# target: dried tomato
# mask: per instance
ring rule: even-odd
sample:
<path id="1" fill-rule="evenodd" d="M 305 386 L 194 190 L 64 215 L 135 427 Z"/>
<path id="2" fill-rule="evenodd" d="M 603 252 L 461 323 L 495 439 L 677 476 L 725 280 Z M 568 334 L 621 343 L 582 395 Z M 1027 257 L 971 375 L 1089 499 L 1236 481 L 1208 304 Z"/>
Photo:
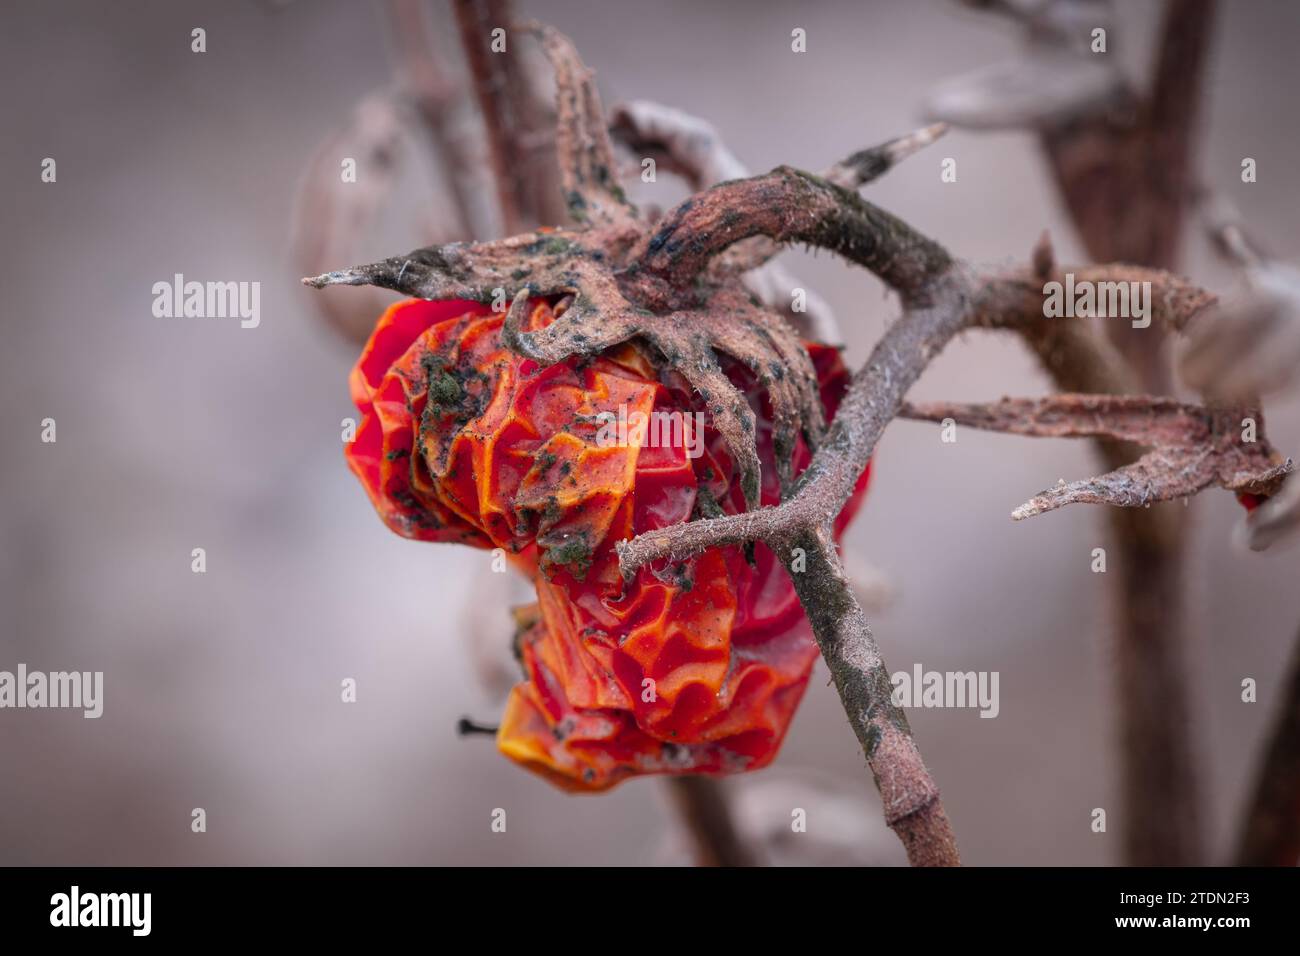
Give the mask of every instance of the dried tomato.
<path id="1" fill-rule="evenodd" d="M 695 517 L 738 512 L 745 506 L 734 461 L 687 383 L 636 344 L 546 367 L 512 354 L 500 341 L 503 316 L 475 303 L 412 300 L 396 304 L 382 316 L 352 376 L 350 387 L 363 419 L 347 458 L 388 527 L 407 537 L 504 549 L 537 586 L 539 613 L 518 641 L 526 679 L 512 690 L 498 735 L 500 750 L 568 789 L 599 790 L 641 773 L 727 773 L 763 767 L 774 757 L 808 680 L 818 650 L 789 578 L 767 547 L 716 549 L 675 567 L 642 570 L 632 583 L 621 580 L 614 543 Z M 769 409 L 753 374 L 739 364 L 723 367 L 752 403 L 758 424 L 755 439 L 763 467 L 762 504 L 779 502 Z M 809 344 L 828 415 L 832 415 L 848 377 L 836 350 Z M 554 318 L 550 305 L 534 302 L 528 328 L 542 328 Z M 865 473 L 835 529 L 848 523 L 867 481 Z M 800 441 L 794 452 L 795 473 L 806 467 L 810 454 Z"/>

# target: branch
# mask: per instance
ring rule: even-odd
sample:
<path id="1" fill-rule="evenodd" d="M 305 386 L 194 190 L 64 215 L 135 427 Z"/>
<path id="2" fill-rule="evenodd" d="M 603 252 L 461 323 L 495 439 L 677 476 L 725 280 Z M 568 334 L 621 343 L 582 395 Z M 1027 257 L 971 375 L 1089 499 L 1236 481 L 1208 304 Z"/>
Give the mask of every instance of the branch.
<path id="1" fill-rule="evenodd" d="M 984 277 L 985 288 L 980 313 L 972 317 L 972 324 L 979 327 L 1017 331 L 1032 338 L 1054 329 L 1089 328 L 1089 320 L 1084 317 L 1050 318 L 1045 315 L 1045 285 L 1050 282 L 1064 284 L 1070 276 L 1075 286 L 1105 286 L 1110 283 L 1149 285 L 1150 326 L 1170 332 L 1183 332 L 1194 318 L 1215 303 L 1216 296 L 1182 278 L 1166 271 L 1117 263 L 1061 267 L 1039 264 L 1033 268 Z M 1034 254 L 1051 257 L 1050 249 L 1044 253 L 1041 244 Z M 1098 321 L 1130 323 L 1111 318 Z"/>
<path id="2" fill-rule="evenodd" d="M 933 116 L 968 125 L 1033 126 L 1049 159 L 1054 178 L 1089 255 L 1097 261 L 1123 261 L 1168 269 L 1176 260 L 1182 221 L 1190 194 L 1190 152 L 1213 10 L 1208 0 L 1170 0 L 1166 6 L 1153 89 L 1146 98 L 1129 87 L 1115 67 L 1115 50 L 1093 57 L 1070 48 L 1069 36 L 1088 36 L 1088 30 L 1069 30 L 1069 17 L 1096 17 L 1096 5 L 1051 1 L 1030 6 L 995 0 L 978 5 L 1010 13 L 1024 25 L 1033 55 L 1011 70 L 987 75 L 977 96 L 958 86 L 935 96 Z M 1196 863 L 1200 844 L 1195 774 L 1190 755 L 1188 691 L 1183 676 L 1183 524 L 1167 512 L 1122 510 L 1108 514 L 1122 565 L 1143 571 L 1120 578 L 1116 646 L 1125 807 L 1125 856 L 1130 863 L 1149 864 Z M 1166 325 L 1136 333 L 1116 323 L 1109 328 L 1115 348 L 1104 347 L 1091 335 L 1056 331 L 1058 327 L 1037 323 L 1024 328 L 1026 339 L 1061 387 L 1075 391 L 1168 392 L 1172 384 L 1163 348 Z M 1130 459 L 1131 446 L 1103 438 L 1097 445 L 1112 469 Z"/>
<path id="3" fill-rule="evenodd" d="M 1241 833 L 1236 863 L 1243 866 L 1296 866 L 1300 861 L 1300 640 L 1293 652 L 1289 676 L 1282 690 L 1282 702 L 1278 709 L 1270 742 L 1265 750 L 1251 803 Z"/>
<path id="4" fill-rule="evenodd" d="M 703 119 L 665 105 L 646 100 L 637 100 L 615 105 L 611 112 L 609 126 L 614 139 L 640 158 L 655 159 L 656 168 L 673 173 L 683 178 L 695 192 L 720 182 L 748 177 L 751 173 L 726 145 L 713 125 Z"/>
<path id="5" fill-rule="evenodd" d="M 1190 197 L 1190 161 L 1192 137 L 1203 99 L 1202 90 L 1215 10 L 1215 0 L 1169 0 L 1165 9 L 1153 83 L 1147 109 L 1156 162 L 1161 164 L 1169 193 L 1180 211 L 1185 210 Z M 1176 236 L 1182 219 L 1167 226 Z"/>
<path id="6" fill-rule="evenodd" d="M 887 823 L 900 836 L 912 865 L 956 865 L 960 862 L 955 839 L 936 787 L 912 738 L 905 714 L 893 701 L 889 674 L 833 543 L 829 525 L 845 504 L 881 433 L 927 363 L 970 318 L 965 274 L 954 270 L 912 293 L 935 304 L 908 311 L 880 340 L 865 367 L 854 378 L 824 442 L 796 484 L 794 494 L 779 506 L 680 525 L 644 535 L 618 546 L 620 564 L 626 578 L 648 562 L 667 556 L 685 557 L 710 547 L 764 540 L 781 559 L 793 581 L 845 709 L 881 793 Z"/>
<path id="7" fill-rule="evenodd" d="M 953 261 L 946 250 L 899 219 L 844 188 L 800 170 L 782 166 L 763 176 L 720 184 L 677 205 L 634 252 L 635 267 L 649 283 L 658 283 L 661 298 L 670 298 L 673 290 L 689 288 L 694 278 L 704 273 L 713 258 L 736 243 L 754 236 L 765 236 L 779 243 L 800 242 L 830 250 L 876 274 L 907 301 L 927 289 L 935 278 L 951 269 Z"/>
<path id="8" fill-rule="evenodd" d="M 1105 512 L 1118 565 L 1131 571 L 1116 578 L 1114 654 L 1124 816 L 1122 858 L 1134 864 L 1193 864 L 1201 859 L 1197 789 L 1190 729 L 1193 714 L 1185 678 L 1183 516 L 1180 510 L 1113 508 Z M 1121 355 L 1098 322 L 1044 321 L 1035 297 L 1048 277 L 1059 277 L 1046 235 L 1034 254 L 1033 282 L 1022 282 L 1022 316 L 1000 326 L 1017 330 L 1061 391 L 1126 394 L 1146 391 L 1145 376 Z M 1156 305 L 1155 328 L 1194 328 L 1213 303 L 1213 297 L 1158 271 L 1150 276 Z M 1141 456 L 1143 450 L 1127 442 L 1098 437 L 1095 447 L 1107 469 L 1119 469 Z"/>
<path id="9" fill-rule="evenodd" d="M 737 830 L 723 782 L 709 777 L 690 775 L 675 775 L 666 778 L 668 790 L 679 815 L 687 827 L 695 852 L 697 865 L 708 867 L 751 867 L 760 865 L 760 861 L 746 844 Z"/>
<path id="10" fill-rule="evenodd" d="M 510 41 L 502 58 L 506 100 L 511 118 L 511 165 L 522 210 L 532 222 L 541 225 L 558 225 L 567 221 L 568 213 L 556 151 L 556 93 L 552 67 L 541 49 Z M 486 0 L 489 18 L 495 23 L 504 25 L 514 23 L 511 0 Z"/>
<path id="11" fill-rule="evenodd" d="M 453 213 L 445 225 L 446 239 L 466 235 L 476 227 L 473 197 L 478 185 L 466 179 L 481 161 L 477 141 L 456 128 L 455 107 L 461 98 L 459 84 L 448 77 L 445 66 L 430 38 L 423 3 L 419 0 L 387 0 L 386 5 L 392 42 L 396 50 L 400 87 L 410 98 L 417 114 L 446 166 L 450 188 L 439 192 L 449 192 Z"/>
<path id="12" fill-rule="evenodd" d="M 815 527 L 842 508 L 886 425 L 897 415 L 907 390 L 942 347 L 962 328 L 1057 329 L 1065 339 L 1044 339 L 1056 344 L 1086 328 L 1078 319 L 1043 319 L 1043 278 L 1033 273 L 1047 268 L 1041 258 L 1036 269 L 1010 275 L 970 276 L 964 266 L 954 263 L 947 272 L 907 289 L 908 297 L 931 303 L 925 308 L 911 308 L 881 337 L 866 365 L 856 375 L 812 463 L 795 484 L 794 493 L 779 505 L 642 534 L 619 548 L 625 576 L 650 563 L 668 558 L 678 561 L 711 547 L 774 539 L 790 527 Z M 1179 328 L 1213 299 L 1207 293 L 1167 273 L 1115 265 L 1071 269 L 1081 281 L 1151 281 L 1152 321 Z M 944 261 L 948 253 L 903 225 L 902 256 L 918 248 L 931 264 Z M 913 262 L 898 273 L 905 276 L 925 274 L 926 262 Z M 1241 452 L 1255 465 L 1255 454 L 1272 455 L 1263 438 L 1253 452 Z M 1226 430 L 1225 422 L 1240 410 L 1218 411 L 1217 434 Z M 1087 368 L 1105 368 L 1103 356 L 1088 356 Z M 1097 432 L 1112 443 L 1135 440 Z M 883 232 L 880 242 L 891 242 L 898 230 Z M 851 194 L 842 193 L 850 203 L 864 202 Z"/>
<path id="13" fill-rule="evenodd" d="M 516 152 L 510 103 L 507 97 L 507 79 L 503 56 L 490 51 L 492 29 L 507 27 L 509 19 L 493 23 L 492 16 L 499 14 L 508 17 L 507 5 L 498 3 L 491 8 L 481 0 L 453 0 L 453 6 L 467 63 L 470 69 L 488 143 L 487 157 L 493 171 L 503 230 L 508 234 L 518 232 L 521 222 L 521 200 L 518 174 L 520 159 Z"/>
<path id="14" fill-rule="evenodd" d="M 714 127 L 703 119 L 655 102 L 640 100 L 614 106 L 609 127 L 615 140 L 639 157 L 654 159 L 656 167 L 679 175 L 696 191 L 730 180 L 748 177 L 751 172 L 728 148 Z M 768 262 L 744 276 L 742 281 L 767 307 L 777 310 L 805 338 L 830 344 L 842 342 L 838 324 L 829 305 L 812 291 L 808 291 L 805 311 L 795 313 L 791 308 L 790 291 L 803 285 L 780 264 Z M 749 243 L 767 242 L 763 239 L 752 239 Z"/>
<path id="15" fill-rule="evenodd" d="M 915 420 L 942 421 L 949 419 L 978 429 L 1038 437 L 1096 437 L 1139 444 L 1154 449 L 1133 463 L 1096 478 L 1073 482 L 1044 491 L 1011 513 L 1016 521 L 1078 502 L 1109 504 L 1124 507 L 1145 507 L 1156 502 L 1185 498 L 1215 484 L 1241 494 L 1267 498 L 1276 492 L 1293 465 L 1290 459 L 1282 461 L 1260 434 L 1257 441 L 1242 441 L 1243 419 L 1253 418 L 1259 428 L 1260 410 L 1245 408 L 1210 409 L 1163 398 L 1065 394 L 1042 399 L 1006 399 L 990 404 L 930 403 L 904 407 L 899 416 Z"/>
<path id="16" fill-rule="evenodd" d="M 775 549 L 788 570 L 811 624 L 841 701 L 879 789 L 886 823 L 900 837 L 912 866 L 956 866 L 961 864 L 955 836 L 942 804 L 939 791 L 923 761 L 903 710 L 894 703 L 889 673 L 843 567 L 827 526 L 799 530 L 789 540 L 789 546 Z M 807 565 L 799 566 L 801 556 Z"/>
<path id="17" fill-rule="evenodd" d="M 813 532 L 834 519 L 847 501 L 886 426 L 895 416 L 908 389 L 935 355 L 969 322 L 972 311 L 965 275 L 958 271 L 933 282 L 928 295 L 935 301 L 931 307 L 911 309 L 884 333 L 863 368 L 856 373 L 820 448 L 794 485 L 793 493 L 779 505 L 673 526 L 644 534 L 618 546 L 624 578 L 630 579 L 643 565 L 668 558 L 677 562 L 709 548 L 748 543 L 757 540 L 780 543 L 794 533 Z"/>
<path id="18" fill-rule="evenodd" d="M 854 191 L 882 176 L 905 159 L 940 138 L 949 129 L 945 123 L 935 123 L 854 154 L 824 171 L 820 178 L 848 190 Z M 759 268 L 780 252 L 781 244 L 772 238 L 756 237 L 725 251 L 715 263 L 715 270 L 725 274 L 740 273 Z"/>

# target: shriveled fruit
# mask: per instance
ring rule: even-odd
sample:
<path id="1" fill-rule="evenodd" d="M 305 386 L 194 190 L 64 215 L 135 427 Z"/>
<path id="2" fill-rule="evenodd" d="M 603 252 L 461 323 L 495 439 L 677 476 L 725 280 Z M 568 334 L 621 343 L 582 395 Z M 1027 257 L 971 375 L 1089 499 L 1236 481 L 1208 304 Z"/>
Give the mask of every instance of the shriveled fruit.
<path id="1" fill-rule="evenodd" d="M 706 403 L 647 347 L 631 342 L 594 356 L 545 366 L 513 354 L 502 342 L 503 316 L 474 303 L 412 300 L 396 304 L 382 317 L 351 378 L 352 390 L 363 420 L 346 456 L 387 525 L 406 537 L 503 549 L 538 588 L 538 614 L 517 640 L 525 678 L 510 695 L 497 739 L 502 752 L 568 789 L 598 790 L 642 773 L 727 773 L 762 767 L 775 756 L 807 681 L 818 651 L 787 574 L 767 547 L 717 549 L 670 568 L 644 569 L 626 584 L 619 573 L 615 542 L 697 517 L 744 510 L 739 469 L 705 412 Z M 723 367 L 754 408 L 764 505 L 780 501 L 769 404 L 749 369 L 724 360 Z M 847 384 L 847 375 L 834 349 L 809 345 L 828 416 Z M 527 329 L 543 329 L 556 317 L 549 303 L 531 303 Z M 847 523 L 867 482 L 864 474 L 836 529 Z M 795 473 L 805 468 L 811 455 L 800 441 L 792 453 Z"/>

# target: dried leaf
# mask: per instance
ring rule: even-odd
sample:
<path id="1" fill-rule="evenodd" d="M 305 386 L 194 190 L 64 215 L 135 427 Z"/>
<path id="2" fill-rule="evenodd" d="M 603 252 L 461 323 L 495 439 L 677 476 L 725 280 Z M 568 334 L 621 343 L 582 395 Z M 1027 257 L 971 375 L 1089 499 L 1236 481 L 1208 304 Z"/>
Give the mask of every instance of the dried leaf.
<path id="1" fill-rule="evenodd" d="M 1097 113 L 1118 100 L 1125 91 L 1124 80 L 1111 66 L 1109 57 L 1091 58 L 1071 51 L 1039 48 L 1022 58 L 993 65 L 945 81 L 931 92 L 924 105 L 924 113 L 930 118 L 968 129 L 1009 129 L 1034 128 L 1062 123 L 1074 118 Z"/>
<path id="2" fill-rule="evenodd" d="M 1152 449 L 1135 462 L 1099 477 L 1061 484 L 1040 493 L 1011 513 L 1017 521 L 1073 503 L 1099 503 L 1131 508 L 1186 497 L 1212 485 L 1265 499 L 1274 494 L 1293 467 L 1291 459 L 1282 460 L 1264 438 L 1259 411 L 1246 407 L 1210 408 L 1159 397 L 1064 394 L 1041 399 L 1007 399 L 987 404 L 930 403 L 904 406 L 899 417 L 933 421 L 950 420 L 984 430 L 1039 437 L 1100 437 L 1139 444 Z M 1257 422 L 1256 441 L 1243 441 L 1243 419 Z"/>

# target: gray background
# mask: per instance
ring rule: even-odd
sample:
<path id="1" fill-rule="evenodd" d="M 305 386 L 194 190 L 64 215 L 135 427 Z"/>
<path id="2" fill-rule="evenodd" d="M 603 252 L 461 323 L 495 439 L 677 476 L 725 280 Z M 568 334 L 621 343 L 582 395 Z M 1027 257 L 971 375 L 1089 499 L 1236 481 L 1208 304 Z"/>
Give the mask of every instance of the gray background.
<path id="1" fill-rule="evenodd" d="M 602 797 L 567 797 L 498 756 L 489 741 L 453 736 L 460 714 L 494 721 L 500 705 L 476 682 L 463 636 L 465 604 L 489 570 L 483 554 L 403 541 L 383 528 L 341 460 L 338 420 L 351 412 L 345 380 L 356 351 L 324 329 L 287 255 L 294 192 L 312 150 L 364 94 L 390 81 L 386 25 L 370 2 L 307 3 L 7 2 L 0 17 L 3 219 L 0 235 L 0 668 L 105 670 L 104 718 L 65 711 L 0 711 L 0 863 L 637 863 L 681 860 L 661 784 L 637 779 Z M 1083 506 L 1014 525 L 1008 511 L 1044 486 L 1095 469 L 1084 444 L 967 433 L 945 446 L 932 426 L 897 423 L 881 441 L 867 505 L 847 538 L 853 553 L 887 571 L 900 596 L 874 623 L 889 666 L 1001 671 L 1001 716 L 981 721 L 975 711 L 914 711 L 913 724 L 970 864 L 1105 864 L 1117 861 L 1118 830 L 1105 577 L 1089 573 L 1090 549 L 1104 543 L 1099 512 Z M 785 162 L 812 169 L 917 125 L 922 95 L 938 80 L 1016 52 L 1009 29 L 941 2 L 733 3 L 522 0 L 520 10 L 566 30 L 595 69 L 606 100 L 651 97 L 709 118 L 754 170 Z M 1300 553 L 1238 554 L 1227 538 L 1241 511 L 1227 492 L 1193 500 L 1193 716 L 1215 852 L 1226 852 L 1300 613 Z M 1198 170 L 1239 206 L 1261 239 L 1283 258 L 1299 259 L 1295 86 L 1300 5 L 1237 1 L 1220 8 Z M 870 197 L 979 263 L 1022 261 L 1045 226 L 1066 262 L 1080 254 L 1030 135 L 956 133 L 870 188 Z M 839 791 L 839 803 L 809 817 L 810 838 L 846 841 L 877 862 L 901 863 L 854 740 L 820 669 L 774 769 L 730 783 L 759 822 L 780 828 L 809 780 Z M 932 364 L 913 397 L 979 400 L 1045 391 L 1046 382 L 1015 341 L 969 335 Z M 830 259 L 790 255 L 790 266 L 838 309 L 856 365 L 895 310 L 875 279 Z M 155 320 L 150 287 L 178 271 L 193 279 L 262 282 L 262 327 L 243 331 L 236 320 Z M 1111 41 L 1140 80 L 1158 7 L 1126 2 Z M 1197 235 L 1188 242 L 1186 271 L 1219 292 L 1234 282 Z M 1272 403 L 1269 432 L 1284 452 L 1300 449 L 1300 404 Z M 372 257 L 406 251 L 414 238 L 397 226 L 366 241 Z M 1110 808 L 1111 834 L 1089 833 L 1089 810 Z M 440 44 L 455 49 L 448 10 L 435 5 Z M 1243 676 L 1259 680 L 1260 704 L 1239 702 Z M 1257 158 L 1260 182 L 1240 184 L 1239 160 Z M 791 27 L 808 30 L 809 53 L 789 53 Z M 358 679 L 359 703 L 339 703 L 341 678 Z M 958 183 L 939 183 L 938 161 L 958 159 Z M 190 53 L 191 27 L 207 28 L 208 53 Z M 207 809 L 208 833 L 190 833 L 190 808 Z M 208 573 L 190 573 L 191 548 L 207 548 Z M 39 422 L 57 418 L 58 444 L 41 444 Z M 508 809 L 508 833 L 489 832 L 492 808 Z M 58 183 L 39 181 L 44 156 L 58 159 Z"/>

